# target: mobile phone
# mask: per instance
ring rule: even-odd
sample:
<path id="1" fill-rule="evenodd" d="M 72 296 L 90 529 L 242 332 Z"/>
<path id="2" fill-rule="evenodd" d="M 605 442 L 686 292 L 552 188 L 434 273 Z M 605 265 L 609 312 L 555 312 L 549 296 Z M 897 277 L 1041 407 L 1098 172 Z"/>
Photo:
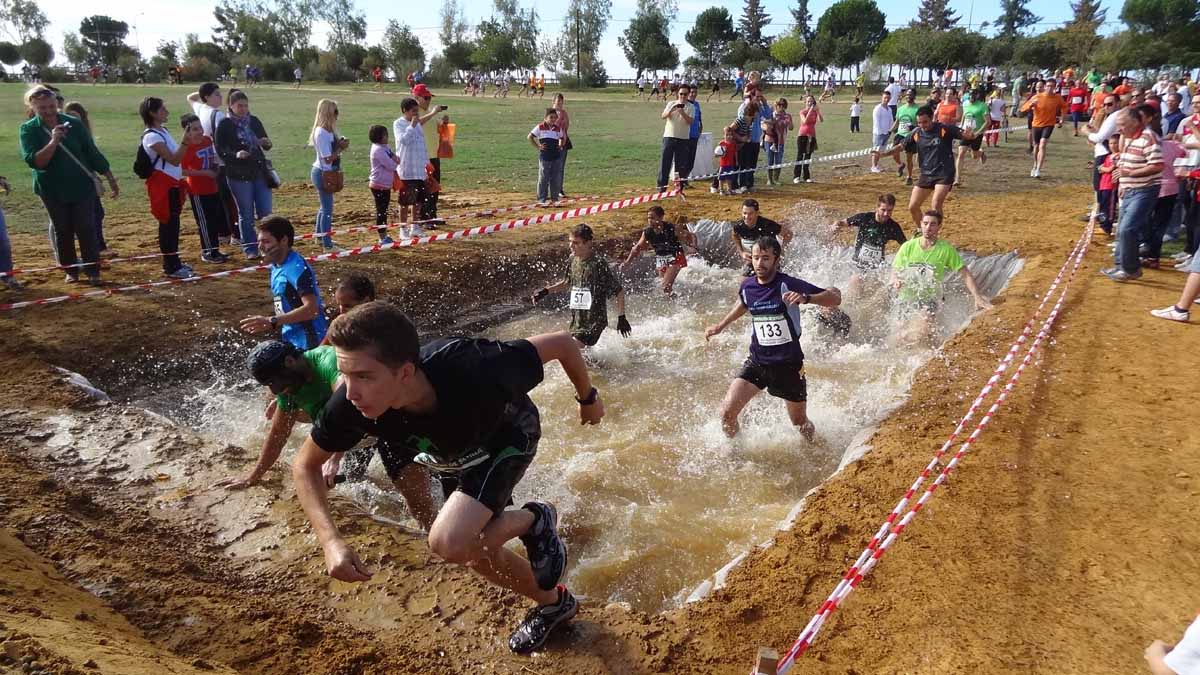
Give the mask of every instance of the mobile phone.
<path id="1" fill-rule="evenodd" d="M 446 105 L 440 105 L 439 107 L 441 111 L 443 111 L 448 110 L 448 106 Z"/>

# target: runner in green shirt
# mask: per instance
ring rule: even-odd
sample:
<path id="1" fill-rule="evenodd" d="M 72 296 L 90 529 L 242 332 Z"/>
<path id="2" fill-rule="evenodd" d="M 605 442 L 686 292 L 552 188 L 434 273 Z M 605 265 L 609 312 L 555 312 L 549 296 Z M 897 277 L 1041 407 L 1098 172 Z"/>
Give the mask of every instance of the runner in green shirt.
<path id="1" fill-rule="evenodd" d="M 606 260 L 602 257 L 595 255 L 592 229 L 587 224 L 580 224 L 573 229 L 570 240 L 571 255 L 566 278 L 539 290 L 531 299 L 535 304 L 551 293 L 568 289 L 570 294 L 568 303 L 571 313 L 570 332 L 581 348 L 595 345 L 608 324 L 607 301 L 608 297 L 615 297 L 618 314 L 618 330 L 623 337 L 628 337 L 632 329 L 625 316 L 625 293 L 620 281 Z"/>
<path id="2" fill-rule="evenodd" d="M 1088 82 L 1089 90 L 1093 90 L 1103 82 L 1103 77 L 1095 67 L 1093 66 L 1086 77 L 1086 81 Z"/>
<path id="3" fill-rule="evenodd" d="M 919 107 L 916 103 L 916 93 L 914 89 L 910 89 L 905 92 L 904 102 L 897 108 L 896 117 L 897 122 L 896 143 L 900 143 L 901 139 L 906 139 L 916 126 L 917 122 L 917 111 Z M 906 165 L 897 169 L 897 177 L 904 177 L 906 168 L 907 174 L 906 185 L 913 185 L 913 162 L 914 152 L 906 152 Z"/>
<path id="4" fill-rule="evenodd" d="M 892 288 L 897 290 L 901 303 L 913 315 L 910 328 L 926 339 L 931 334 L 932 320 L 941 305 L 943 293 L 942 285 L 947 272 L 959 272 L 978 309 L 982 310 L 991 309 L 991 304 L 980 295 L 975 280 L 954 247 L 948 242 L 938 239 L 943 217 L 941 212 L 934 210 L 925 211 L 921 224 L 921 237 L 908 240 L 900 247 L 893 261 L 891 280 Z"/>
<path id="5" fill-rule="evenodd" d="M 984 138 L 983 132 L 986 128 L 989 114 L 989 108 L 986 99 L 986 92 L 980 88 L 974 90 L 971 94 L 970 102 L 963 105 L 963 116 L 961 128 L 971 131 L 977 135 L 970 141 L 960 140 L 956 161 L 955 185 L 961 185 L 962 175 L 961 164 L 969 149 L 975 159 L 979 160 L 981 164 L 986 164 L 987 157 L 982 145 Z"/>

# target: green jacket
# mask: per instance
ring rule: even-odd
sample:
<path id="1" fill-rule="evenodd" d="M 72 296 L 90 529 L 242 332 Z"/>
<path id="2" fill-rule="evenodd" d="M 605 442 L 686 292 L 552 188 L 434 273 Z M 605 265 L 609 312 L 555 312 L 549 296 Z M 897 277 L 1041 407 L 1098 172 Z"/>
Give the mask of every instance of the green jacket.
<path id="1" fill-rule="evenodd" d="M 77 203 L 95 193 L 95 186 L 91 178 L 62 150 L 66 147 L 82 164 L 103 175 L 111 169 L 108 161 L 95 145 L 92 135 L 78 117 L 58 113 L 59 124 L 70 122 L 70 130 L 46 167 L 39 170 L 35 164 L 35 156 L 50 140 L 50 130 L 43 126 L 40 118 L 35 116 L 20 126 L 19 137 L 23 159 L 33 170 L 33 192 L 50 200 L 68 204 Z"/>

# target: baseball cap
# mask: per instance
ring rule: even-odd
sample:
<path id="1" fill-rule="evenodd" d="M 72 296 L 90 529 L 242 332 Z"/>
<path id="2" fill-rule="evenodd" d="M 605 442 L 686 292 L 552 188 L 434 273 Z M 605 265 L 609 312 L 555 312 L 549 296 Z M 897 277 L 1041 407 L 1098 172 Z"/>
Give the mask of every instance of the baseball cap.
<path id="1" fill-rule="evenodd" d="M 285 359 L 289 356 L 302 356 L 301 350 L 292 344 L 277 340 L 259 342 L 251 351 L 247 358 L 247 366 L 255 380 L 264 385 L 268 385 L 273 377 L 283 368 Z"/>
<path id="2" fill-rule="evenodd" d="M 430 97 L 430 98 L 434 96 L 429 90 L 427 86 L 423 83 L 414 86 L 412 90 L 412 94 L 417 97 L 425 98 L 426 97 Z"/>

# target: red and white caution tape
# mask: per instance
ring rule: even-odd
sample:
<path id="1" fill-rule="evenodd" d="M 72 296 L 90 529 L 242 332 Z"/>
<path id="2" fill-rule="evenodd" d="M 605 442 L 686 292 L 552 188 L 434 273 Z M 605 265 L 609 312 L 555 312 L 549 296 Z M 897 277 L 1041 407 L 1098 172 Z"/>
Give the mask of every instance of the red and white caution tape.
<path id="1" fill-rule="evenodd" d="M 611 211 L 679 195 L 681 191 L 675 189 L 662 192 L 656 192 L 586 207 L 582 207 L 489 225 L 408 238 L 388 244 L 377 244 L 306 257 L 306 261 L 317 262 L 364 255 L 382 251 L 416 246 L 523 228 L 531 225 L 559 221 Z M 29 307 L 49 305 L 68 301 L 108 297 L 116 294 L 151 290 L 160 287 L 194 283 L 209 279 L 221 278 L 269 269 L 265 264 L 195 276 L 185 279 L 169 279 L 109 289 L 101 289 L 80 293 L 6 304 L 0 304 L 0 311 L 9 311 Z"/>
<path id="2" fill-rule="evenodd" d="M 953 432 L 893 509 L 863 552 L 847 571 L 779 663 L 778 674 L 783 675 L 811 645 L 824 623 L 870 572 L 888 549 L 932 497 L 937 487 L 941 485 L 998 412 L 1046 337 L 1059 315 L 1069 289 L 1090 244 L 1095 222 L 1094 213 L 1081 238 L 1070 253 L 1036 310 Z M 1062 289 L 1055 304 L 1017 368 L 996 399 L 972 432 L 907 514 L 900 517 L 925 480 L 936 470 L 942 458 L 966 427 L 1027 340 L 1035 321 L 1061 284 Z"/>

